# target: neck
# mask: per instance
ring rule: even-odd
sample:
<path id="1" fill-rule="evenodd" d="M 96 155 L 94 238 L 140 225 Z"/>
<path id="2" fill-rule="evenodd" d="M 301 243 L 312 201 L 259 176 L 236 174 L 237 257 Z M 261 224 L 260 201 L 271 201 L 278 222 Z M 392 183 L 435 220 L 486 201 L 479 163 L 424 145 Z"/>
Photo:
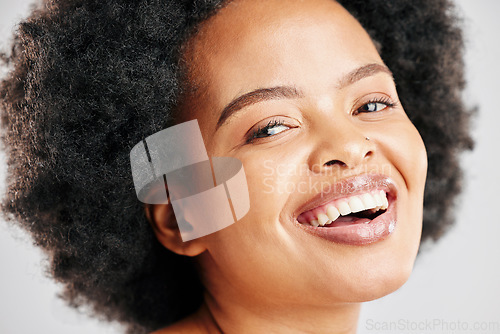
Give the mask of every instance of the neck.
<path id="1" fill-rule="evenodd" d="M 318 333 L 355 334 L 360 310 L 360 304 L 346 303 L 320 307 L 321 306 L 302 305 L 298 306 L 270 304 L 262 301 L 255 303 L 255 301 L 247 302 L 244 296 L 232 296 L 232 298 L 224 298 L 225 294 L 212 294 L 208 290 L 205 295 L 205 301 L 198 314 L 205 323 L 204 327 L 208 329 L 210 333 L 223 333 L 227 334 L 238 333 Z"/>

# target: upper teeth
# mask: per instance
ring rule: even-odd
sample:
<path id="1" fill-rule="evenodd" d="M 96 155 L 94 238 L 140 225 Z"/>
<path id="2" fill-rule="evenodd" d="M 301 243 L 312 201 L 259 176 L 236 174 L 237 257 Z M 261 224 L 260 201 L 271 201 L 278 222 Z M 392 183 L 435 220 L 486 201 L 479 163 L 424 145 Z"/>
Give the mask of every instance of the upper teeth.
<path id="1" fill-rule="evenodd" d="M 308 222 L 313 226 L 323 226 L 329 224 L 334 221 L 340 216 L 344 216 L 349 214 L 371 209 L 375 211 L 382 210 L 386 210 L 388 207 L 388 202 L 386 192 L 382 190 L 376 191 L 337 200 L 313 211 L 314 218 Z"/>

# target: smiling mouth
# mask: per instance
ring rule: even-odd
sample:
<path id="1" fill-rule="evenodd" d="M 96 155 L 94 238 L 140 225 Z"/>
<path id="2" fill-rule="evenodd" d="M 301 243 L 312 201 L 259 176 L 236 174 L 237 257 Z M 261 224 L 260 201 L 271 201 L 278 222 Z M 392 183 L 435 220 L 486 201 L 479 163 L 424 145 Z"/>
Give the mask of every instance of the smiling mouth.
<path id="1" fill-rule="evenodd" d="M 296 216 L 296 226 L 308 233 L 335 243 L 354 245 L 367 245 L 387 238 L 395 229 L 397 221 L 397 197 L 398 190 L 394 182 L 386 176 L 373 174 L 365 174 L 343 180 L 333 185 L 330 190 L 318 194 L 302 207 L 303 212 Z"/>
<path id="2" fill-rule="evenodd" d="M 370 191 L 366 193 L 332 201 L 318 207 L 312 210 L 307 211 L 301 214 L 297 219 L 302 224 L 318 227 L 335 227 L 355 224 L 368 223 L 382 214 L 386 211 L 389 205 L 387 197 L 387 193 L 383 190 Z"/>

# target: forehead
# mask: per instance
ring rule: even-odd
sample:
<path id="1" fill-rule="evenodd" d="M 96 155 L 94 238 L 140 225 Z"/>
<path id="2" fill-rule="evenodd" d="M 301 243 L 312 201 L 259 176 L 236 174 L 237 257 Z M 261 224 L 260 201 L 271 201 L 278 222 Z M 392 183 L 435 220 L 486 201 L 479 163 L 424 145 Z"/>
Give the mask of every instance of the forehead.
<path id="1" fill-rule="evenodd" d="M 218 108 L 238 95 L 253 89 L 276 85 L 287 84 L 296 85 L 301 83 L 313 90 L 315 85 L 333 83 L 349 68 L 372 62 L 381 62 L 375 47 L 367 34 L 357 21 L 340 5 L 332 0 L 235 0 L 230 2 L 214 16 L 202 24 L 198 33 L 187 49 L 186 58 L 193 77 L 197 80 Z"/>
<path id="2" fill-rule="evenodd" d="M 215 15 L 207 21 L 203 23 L 201 32 L 198 36 L 198 41 L 207 41 L 210 37 L 210 42 L 223 44 L 229 40 L 233 42 L 240 42 L 242 37 L 246 43 L 254 33 L 275 35 L 287 28 L 295 28 L 299 30 L 307 27 L 311 28 L 312 23 L 324 29 L 329 27 L 323 23 L 335 23 L 340 26 L 347 26 L 356 22 L 354 18 L 339 4 L 333 0 L 231 0 Z M 261 35 L 255 37 L 259 40 L 267 36 Z"/>

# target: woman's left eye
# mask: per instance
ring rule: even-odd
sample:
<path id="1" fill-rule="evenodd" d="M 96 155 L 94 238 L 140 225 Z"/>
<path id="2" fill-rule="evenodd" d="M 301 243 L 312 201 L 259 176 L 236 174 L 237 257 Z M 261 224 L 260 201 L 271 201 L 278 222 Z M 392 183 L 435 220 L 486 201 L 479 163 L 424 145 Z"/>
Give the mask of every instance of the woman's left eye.
<path id="1" fill-rule="evenodd" d="M 380 100 L 376 101 L 371 101 L 361 106 L 357 111 L 357 113 L 365 113 L 378 112 L 383 110 L 389 107 L 389 108 L 394 107 L 394 103 L 391 102 L 387 100 Z"/>

